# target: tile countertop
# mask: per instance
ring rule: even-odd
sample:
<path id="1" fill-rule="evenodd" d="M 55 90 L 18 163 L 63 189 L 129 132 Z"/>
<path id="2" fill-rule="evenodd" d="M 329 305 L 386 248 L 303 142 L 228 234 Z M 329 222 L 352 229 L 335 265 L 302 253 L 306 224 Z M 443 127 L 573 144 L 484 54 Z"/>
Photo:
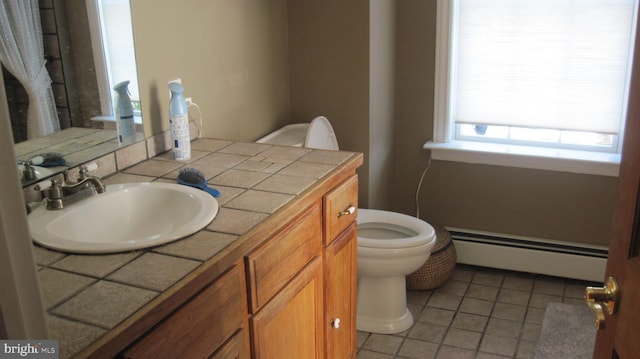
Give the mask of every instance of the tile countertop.
<path id="1" fill-rule="evenodd" d="M 104 180 L 106 184 L 153 181 L 175 182 L 179 169 L 186 165 L 203 171 L 210 185 L 220 190 L 222 194 L 217 200 L 220 206 L 219 214 L 205 229 L 184 239 L 149 249 L 106 255 L 87 255 L 67 254 L 50 250 L 34 245 L 34 249 L 43 300 L 46 309 L 51 338 L 59 340 L 60 358 L 75 356 L 89 345 L 93 345 L 111 331 L 126 332 L 135 313 L 153 311 L 152 307 L 162 302 L 158 299 L 177 287 L 188 286 L 183 279 L 189 274 L 215 265 L 220 253 L 234 243 L 241 242 L 249 231 L 264 223 L 282 208 L 318 183 L 324 177 L 348 162 L 357 162 L 354 168 L 362 162 L 362 155 L 350 152 L 325 151 L 303 148 L 207 139 L 201 139 L 192 143 L 192 160 L 185 162 L 173 161 L 171 151 L 127 168 Z"/>

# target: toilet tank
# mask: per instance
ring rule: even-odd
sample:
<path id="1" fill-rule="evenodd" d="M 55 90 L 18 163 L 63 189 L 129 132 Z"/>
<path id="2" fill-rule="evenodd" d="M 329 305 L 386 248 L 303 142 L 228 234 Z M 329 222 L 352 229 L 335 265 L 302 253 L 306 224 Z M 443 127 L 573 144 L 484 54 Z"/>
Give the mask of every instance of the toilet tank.
<path id="1" fill-rule="evenodd" d="M 300 147 L 304 146 L 309 127 L 309 123 L 299 123 L 287 125 L 255 141 L 259 143 L 273 144 Z"/>
<path id="2" fill-rule="evenodd" d="M 290 124 L 279 129 L 257 140 L 256 143 L 262 143 L 312 148 L 316 149 L 335 150 L 339 149 L 338 143 L 333 129 L 327 118 L 323 116 L 319 116 L 312 120 L 309 124 L 305 123 Z"/>

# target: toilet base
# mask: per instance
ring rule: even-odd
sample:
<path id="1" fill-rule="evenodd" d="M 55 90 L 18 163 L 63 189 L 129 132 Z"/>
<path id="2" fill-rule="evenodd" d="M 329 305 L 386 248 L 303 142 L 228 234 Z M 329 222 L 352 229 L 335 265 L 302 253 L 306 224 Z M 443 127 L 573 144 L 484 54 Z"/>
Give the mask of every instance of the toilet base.
<path id="1" fill-rule="evenodd" d="M 403 276 L 387 277 L 382 278 L 376 277 L 358 277 L 357 321 L 356 326 L 357 330 L 362 331 L 383 334 L 393 334 L 402 332 L 410 328 L 414 322 L 413 317 L 407 307 L 406 298 L 406 280 L 404 274 Z"/>

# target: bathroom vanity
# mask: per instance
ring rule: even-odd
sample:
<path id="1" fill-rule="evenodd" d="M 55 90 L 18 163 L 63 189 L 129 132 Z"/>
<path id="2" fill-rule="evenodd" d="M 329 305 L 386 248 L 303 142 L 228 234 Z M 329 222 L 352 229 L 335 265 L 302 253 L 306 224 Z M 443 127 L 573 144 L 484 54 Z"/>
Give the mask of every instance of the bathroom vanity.
<path id="1" fill-rule="evenodd" d="M 200 140 L 193 143 L 194 158 L 193 166 L 210 166 L 220 173 L 221 183 L 209 183 L 223 192 L 220 214 L 205 229 L 184 240 L 130 254 L 133 259 L 113 271 L 89 275 L 76 264 L 83 260 L 97 262 L 100 256 L 77 256 L 60 254 L 40 271 L 64 271 L 87 279 L 87 284 L 69 297 L 48 301 L 48 315 L 52 322 L 68 321 L 69 328 L 78 325 L 97 327 L 100 334 L 77 352 L 65 353 L 75 357 L 100 357 L 149 358 L 163 357 L 260 358 L 355 358 L 356 334 L 357 180 L 356 170 L 363 162 L 362 154 L 214 140 Z M 91 313 L 89 292 L 101 286 L 127 286 L 146 295 L 140 305 L 120 320 L 100 320 L 118 316 L 117 309 L 112 313 Z M 173 161 L 165 154 L 121 171 L 111 178 L 154 177 L 150 180 L 170 181 L 181 164 Z M 187 265 L 184 275 L 164 287 L 151 284 L 168 266 L 145 277 L 144 261 L 150 265 L 159 258 Z M 220 248 L 210 256 L 201 254 L 207 247 L 196 250 L 179 247 L 196 240 L 200 243 L 212 243 Z M 52 335 L 62 346 L 74 340 L 63 325 L 55 324 Z M 107 307 L 111 301 L 123 301 L 125 289 L 113 291 L 113 298 L 96 297 Z M 36 247 L 36 259 L 59 253 Z M 260 178 L 253 183 L 244 183 L 248 177 Z M 74 269 L 67 265 L 72 259 L 76 262 Z M 52 286 L 41 279 L 41 287 Z M 238 177 L 224 179 L 224 173 Z M 225 238 L 224 245 L 217 242 L 218 238 Z M 102 310 L 99 303 L 94 303 L 98 312 Z M 296 183 L 289 189 L 286 183 Z"/>

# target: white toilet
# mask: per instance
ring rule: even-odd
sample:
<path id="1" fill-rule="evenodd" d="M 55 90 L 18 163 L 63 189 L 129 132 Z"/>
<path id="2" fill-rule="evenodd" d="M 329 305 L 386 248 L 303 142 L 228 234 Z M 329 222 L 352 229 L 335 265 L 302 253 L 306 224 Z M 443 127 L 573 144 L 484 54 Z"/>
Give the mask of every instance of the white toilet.
<path id="1" fill-rule="evenodd" d="M 358 270 L 357 330 L 385 334 L 398 333 L 407 330 L 413 323 L 413 318 L 407 307 L 406 300 L 406 276 L 421 267 L 427 260 L 435 243 L 436 235 L 433 227 L 420 219 L 403 214 L 386 211 L 367 209 L 358 209 L 358 248 L 357 252 Z M 304 142 L 300 136 L 306 124 L 295 124 L 286 126 L 262 138 L 256 142 L 265 143 L 295 145 L 318 149 L 338 150 L 338 143 L 331 124 L 325 117 L 321 116 L 314 119 L 307 127 Z"/>
<path id="2" fill-rule="evenodd" d="M 413 325 L 413 318 L 406 305 L 406 276 L 420 268 L 428 259 L 436 239 L 434 227 L 421 220 L 404 214 L 378 210 L 358 209 L 358 242 L 357 246 L 358 274 L 357 329 L 361 331 L 389 334 L 405 331 Z"/>

